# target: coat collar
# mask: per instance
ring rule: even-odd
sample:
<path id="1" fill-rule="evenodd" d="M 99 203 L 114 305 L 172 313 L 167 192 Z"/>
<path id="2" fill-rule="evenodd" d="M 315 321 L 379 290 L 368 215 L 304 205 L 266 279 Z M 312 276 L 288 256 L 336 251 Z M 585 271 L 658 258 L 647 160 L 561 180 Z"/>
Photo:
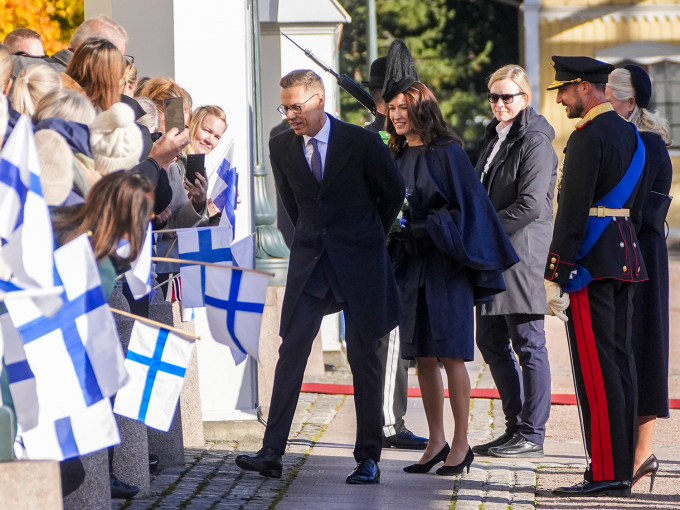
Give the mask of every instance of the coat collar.
<path id="1" fill-rule="evenodd" d="M 314 186 L 319 188 L 319 194 L 323 194 L 328 188 L 333 179 L 340 173 L 351 154 L 351 140 L 343 123 L 332 116 L 328 115 L 328 119 L 330 122 L 330 135 L 328 143 L 324 173 L 321 183 L 318 183 L 312 174 L 304 154 L 303 137 L 296 135 L 291 136 L 288 145 L 288 159 L 290 164 L 300 174 L 300 178 L 306 180 L 309 186 Z"/>

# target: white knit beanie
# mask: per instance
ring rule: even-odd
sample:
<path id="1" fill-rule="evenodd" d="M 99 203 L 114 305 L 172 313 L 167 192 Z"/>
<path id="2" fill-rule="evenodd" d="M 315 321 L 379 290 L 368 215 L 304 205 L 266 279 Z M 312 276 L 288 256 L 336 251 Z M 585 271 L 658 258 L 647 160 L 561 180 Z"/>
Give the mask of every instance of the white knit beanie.
<path id="1" fill-rule="evenodd" d="M 131 107 L 121 102 L 114 104 L 107 110 L 99 114 L 89 126 L 90 136 L 90 145 L 95 163 L 95 170 L 103 175 L 120 170 L 129 170 L 139 163 L 143 148 L 143 139 L 141 131 L 135 123 L 135 114 Z"/>
<path id="2" fill-rule="evenodd" d="M 40 180 L 44 198 L 47 204 L 55 206 L 62 205 L 72 190 L 74 177 L 73 168 L 73 155 L 65 139 L 54 130 L 45 129 L 39 131 L 34 135 L 41 169 Z"/>

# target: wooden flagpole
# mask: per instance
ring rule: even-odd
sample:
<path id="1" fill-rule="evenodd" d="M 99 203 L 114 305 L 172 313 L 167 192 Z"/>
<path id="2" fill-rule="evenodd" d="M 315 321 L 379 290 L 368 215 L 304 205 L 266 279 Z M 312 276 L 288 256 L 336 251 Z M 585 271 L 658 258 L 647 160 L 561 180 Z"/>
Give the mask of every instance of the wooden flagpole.
<path id="1" fill-rule="evenodd" d="M 110 307 L 111 311 L 117 314 L 134 319 L 152 326 L 162 328 L 184 337 L 195 340 L 201 340 L 200 336 L 195 335 L 167 325 L 156 321 L 133 314 L 120 310 Z"/>
<path id="2" fill-rule="evenodd" d="M 199 261 L 161 257 L 152 257 L 152 261 L 157 262 L 167 262 L 183 264 L 198 265 L 227 269 L 236 269 L 241 271 L 246 272 L 256 273 L 273 277 L 275 276 L 275 274 L 259 270 L 244 268 L 236 266 L 222 265 L 218 264 Z"/>

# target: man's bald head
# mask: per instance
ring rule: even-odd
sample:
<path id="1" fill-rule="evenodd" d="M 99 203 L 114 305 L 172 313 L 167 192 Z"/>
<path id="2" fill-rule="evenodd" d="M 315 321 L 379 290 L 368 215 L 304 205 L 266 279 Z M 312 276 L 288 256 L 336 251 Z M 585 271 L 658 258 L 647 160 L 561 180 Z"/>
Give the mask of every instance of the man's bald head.
<path id="1" fill-rule="evenodd" d="M 98 37 L 108 40 L 118 48 L 121 54 L 125 54 L 126 45 L 128 41 L 127 33 L 123 27 L 110 17 L 103 15 L 99 15 L 95 17 L 85 21 L 77 28 L 73 35 L 69 44 L 71 49 L 74 50 L 86 40 L 93 37 Z"/>

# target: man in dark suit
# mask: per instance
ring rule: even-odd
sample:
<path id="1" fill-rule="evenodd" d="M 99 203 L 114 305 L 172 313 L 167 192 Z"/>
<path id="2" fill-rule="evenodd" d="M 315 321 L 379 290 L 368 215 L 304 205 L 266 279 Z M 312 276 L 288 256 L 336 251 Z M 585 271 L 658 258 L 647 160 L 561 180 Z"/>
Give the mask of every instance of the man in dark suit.
<path id="1" fill-rule="evenodd" d="M 282 341 L 276 368 L 269 416 L 262 449 L 255 456 L 239 455 L 235 463 L 243 469 L 257 471 L 263 476 L 280 477 L 282 470 L 281 458 L 284 453 L 309 354 L 323 316 L 343 310 L 345 314 L 347 353 L 354 380 L 357 430 L 354 454 L 357 465 L 347 478 L 347 483 L 366 484 L 379 482 L 380 472 L 378 466 L 382 447 L 381 414 L 382 368 L 377 352 L 377 340 L 391 331 L 399 322 L 398 293 L 385 245 L 385 237 L 403 203 L 405 192 L 404 182 L 388 149 L 377 134 L 337 120 L 324 112 L 325 94 L 322 79 L 310 70 L 296 70 L 281 78 L 281 113 L 286 115 L 292 130 L 270 139 L 270 156 L 273 172 L 282 201 L 295 228 L 280 327 Z"/>

